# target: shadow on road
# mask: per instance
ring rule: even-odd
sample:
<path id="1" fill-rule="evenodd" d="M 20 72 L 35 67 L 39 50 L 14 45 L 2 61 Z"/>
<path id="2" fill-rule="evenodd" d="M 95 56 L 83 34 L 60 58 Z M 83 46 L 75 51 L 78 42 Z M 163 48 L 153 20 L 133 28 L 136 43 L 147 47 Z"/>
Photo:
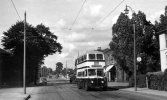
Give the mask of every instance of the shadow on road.
<path id="1" fill-rule="evenodd" d="M 109 86 L 111 87 L 107 87 L 107 90 L 98 89 L 94 88 L 96 89 L 92 89 L 89 91 L 116 91 L 120 89 L 129 88 L 129 86 L 111 86 L 113 87 Z"/>
<path id="2" fill-rule="evenodd" d="M 113 87 L 109 87 L 108 86 L 107 91 L 115 91 L 120 89 L 129 88 L 129 86 L 111 86 Z"/>

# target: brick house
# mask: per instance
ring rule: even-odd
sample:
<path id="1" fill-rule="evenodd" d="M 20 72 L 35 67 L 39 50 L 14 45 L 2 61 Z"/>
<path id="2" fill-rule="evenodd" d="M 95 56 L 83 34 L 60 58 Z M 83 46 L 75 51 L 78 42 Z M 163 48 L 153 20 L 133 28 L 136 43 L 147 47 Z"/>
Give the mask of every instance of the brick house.
<path id="1" fill-rule="evenodd" d="M 114 53 L 109 49 L 108 48 L 104 50 L 102 50 L 104 54 L 105 58 L 105 68 L 104 69 L 106 77 L 107 75 L 108 81 L 119 82 L 126 82 L 128 79 L 128 77 L 124 70 L 120 69 L 120 68 L 114 58 L 112 54 Z"/>

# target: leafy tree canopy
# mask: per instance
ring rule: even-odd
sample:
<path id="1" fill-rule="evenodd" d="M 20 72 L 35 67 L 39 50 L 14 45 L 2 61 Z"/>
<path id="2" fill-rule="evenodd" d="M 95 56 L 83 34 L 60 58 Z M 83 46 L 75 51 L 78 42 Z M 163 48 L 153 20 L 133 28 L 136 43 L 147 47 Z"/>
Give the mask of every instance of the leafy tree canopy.
<path id="1" fill-rule="evenodd" d="M 57 41 L 57 36 L 49 30 L 49 28 L 42 24 L 40 24 L 35 27 L 27 23 L 26 24 L 26 52 L 27 56 L 26 57 L 27 76 L 30 82 L 31 81 L 35 81 L 38 73 L 38 68 L 42 63 L 43 65 L 43 59 L 49 55 L 51 55 L 57 52 L 61 53 L 62 47 L 60 43 L 58 42 Z M 18 70 L 20 70 L 21 73 L 22 71 L 23 60 L 23 56 L 24 36 L 24 24 L 21 20 L 21 22 L 18 22 L 10 27 L 7 31 L 3 33 L 4 35 L 3 39 L 2 40 L 2 45 L 3 45 L 5 50 L 10 51 L 12 54 L 12 59 L 14 59 L 10 62 L 13 62 L 15 66 L 11 68 Z"/>
<path id="2" fill-rule="evenodd" d="M 55 73 L 59 78 L 59 75 L 62 71 L 63 67 L 63 64 L 61 62 L 57 62 L 56 64 L 56 68 Z"/>
<path id="3" fill-rule="evenodd" d="M 159 70 L 159 51 L 158 38 L 155 33 L 155 28 L 153 24 L 146 20 L 146 16 L 143 12 L 139 11 L 136 15 L 136 13 L 134 13 L 132 18 L 131 19 L 126 15 L 123 13 L 121 13 L 117 21 L 113 26 L 112 28 L 113 32 L 113 36 L 112 40 L 109 45 L 111 49 L 114 53 L 113 55 L 115 58 L 119 67 L 124 69 L 129 75 L 132 75 L 133 69 L 133 60 L 134 41 L 134 29 L 133 25 L 135 25 L 136 41 L 136 56 L 138 55 L 142 56 L 142 62 L 138 63 L 139 66 L 138 71 L 138 72 L 142 73 L 146 73 L 148 71 Z M 149 67 L 153 67 L 152 68 L 148 70 Z"/>

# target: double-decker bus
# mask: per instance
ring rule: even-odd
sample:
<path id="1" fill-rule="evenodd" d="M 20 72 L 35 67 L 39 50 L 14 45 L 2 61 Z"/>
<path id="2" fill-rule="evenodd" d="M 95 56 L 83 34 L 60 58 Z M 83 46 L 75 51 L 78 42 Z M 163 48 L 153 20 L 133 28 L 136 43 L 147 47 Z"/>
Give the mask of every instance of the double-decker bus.
<path id="1" fill-rule="evenodd" d="M 104 54 L 102 52 L 98 51 L 89 51 L 91 52 L 86 52 L 84 55 L 80 56 L 75 60 L 75 64 L 77 69 L 76 75 L 77 83 L 78 88 L 81 89 L 81 88 L 87 90 L 87 91 L 91 89 L 92 88 L 99 88 L 105 90 L 107 89 L 107 78 L 104 77 L 104 72 L 103 67 L 104 69 L 105 63 Z"/>

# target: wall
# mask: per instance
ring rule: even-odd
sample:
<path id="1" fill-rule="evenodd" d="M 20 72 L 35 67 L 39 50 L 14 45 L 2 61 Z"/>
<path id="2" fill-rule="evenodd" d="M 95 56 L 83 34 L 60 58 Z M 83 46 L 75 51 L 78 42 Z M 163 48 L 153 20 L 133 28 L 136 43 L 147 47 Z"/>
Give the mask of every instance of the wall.
<path id="1" fill-rule="evenodd" d="M 164 71 L 167 67 L 167 42 L 166 44 L 167 40 L 166 42 L 167 38 L 167 34 L 163 34 L 165 33 L 159 35 L 159 41 L 160 45 L 159 43 L 160 47 L 160 53 L 161 67 L 161 71 L 164 72 Z"/>
<path id="2" fill-rule="evenodd" d="M 2 63 L 1 52 L 0 55 L 0 85 L 2 85 Z"/>

